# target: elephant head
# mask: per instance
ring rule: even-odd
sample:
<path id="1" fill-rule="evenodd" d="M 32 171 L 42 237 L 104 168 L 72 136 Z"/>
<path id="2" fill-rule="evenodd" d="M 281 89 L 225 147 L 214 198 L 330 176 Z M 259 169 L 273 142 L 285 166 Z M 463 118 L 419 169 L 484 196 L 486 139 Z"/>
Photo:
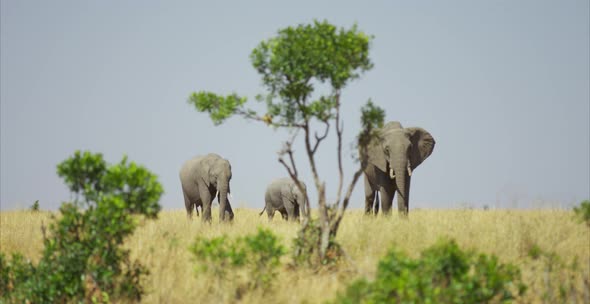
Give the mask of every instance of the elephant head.
<path id="1" fill-rule="evenodd" d="M 367 161 L 388 176 L 391 183 L 395 183 L 395 187 L 398 193 L 398 209 L 402 214 L 407 214 L 409 207 L 409 199 L 410 181 L 412 173 L 424 160 L 430 156 L 434 148 L 435 141 L 431 134 L 425 130 L 417 127 L 409 128 L 403 128 L 400 123 L 394 121 L 387 124 L 380 130 L 378 138 L 371 143 L 367 149 Z"/>
<path id="2" fill-rule="evenodd" d="M 291 182 L 291 190 L 292 196 L 297 203 L 298 201 L 299 208 L 297 211 L 300 217 L 305 215 L 307 203 L 305 194 L 307 190 L 306 187 L 305 183 L 301 182 L 301 185 L 304 191 L 303 193 L 298 187 L 295 182 Z"/>
<path id="3" fill-rule="evenodd" d="M 211 159 L 211 161 L 205 161 L 204 164 L 203 170 L 206 170 L 208 174 L 205 175 L 207 179 L 205 182 L 209 185 L 209 187 L 217 190 L 219 205 L 220 203 L 220 220 L 233 220 L 233 212 L 226 212 L 228 209 L 231 210 L 228 195 L 231 191 L 230 185 L 230 181 L 232 177 L 231 167 L 230 162 L 220 157 Z"/>

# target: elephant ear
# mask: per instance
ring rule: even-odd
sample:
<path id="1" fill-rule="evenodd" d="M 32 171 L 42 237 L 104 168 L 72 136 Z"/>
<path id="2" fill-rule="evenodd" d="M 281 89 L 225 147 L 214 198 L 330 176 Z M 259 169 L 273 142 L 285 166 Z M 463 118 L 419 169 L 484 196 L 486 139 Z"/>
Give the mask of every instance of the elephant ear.
<path id="1" fill-rule="evenodd" d="M 412 144 L 412 148 L 409 156 L 412 170 L 419 166 L 424 160 L 430 156 L 433 150 L 435 145 L 435 141 L 431 134 L 424 129 L 417 127 L 407 128 L 405 130 L 409 137 Z"/>
<path id="2" fill-rule="evenodd" d="M 367 150 L 367 154 L 364 158 L 368 163 L 374 165 L 380 170 L 384 172 L 388 172 L 387 160 L 381 144 L 383 140 L 380 135 L 372 140 L 371 144 L 368 145 Z"/>

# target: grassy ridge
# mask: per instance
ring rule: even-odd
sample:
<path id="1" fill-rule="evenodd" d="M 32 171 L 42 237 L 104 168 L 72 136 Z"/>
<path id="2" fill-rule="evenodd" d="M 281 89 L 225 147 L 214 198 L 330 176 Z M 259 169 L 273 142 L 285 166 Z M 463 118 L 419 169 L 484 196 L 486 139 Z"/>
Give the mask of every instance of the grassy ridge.
<path id="1" fill-rule="evenodd" d="M 315 303 L 330 299 L 349 282 L 360 276 L 373 277 L 377 262 L 393 244 L 413 257 L 442 237 L 453 237 L 461 247 L 496 255 L 504 262 L 509 262 L 521 266 L 525 282 L 530 285 L 528 302 L 540 302 L 544 269 L 540 264 L 533 268 L 527 253 L 534 244 L 545 250 L 555 252 L 565 263 L 577 256 L 580 262 L 579 270 L 588 278 L 590 271 L 590 229 L 572 219 L 572 211 L 556 210 L 412 210 L 409 221 L 401 220 L 396 216 L 389 218 L 364 216 L 360 210 L 352 210 L 345 217 L 338 236 L 338 240 L 352 261 L 337 270 L 313 273 L 308 270 L 294 270 L 286 266 L 279 276 L 277 284 L 277 293 L 272 296 L 272 303 Z M 152 272 L 146 280 L 147 293 L 143 303 L 158 303 L 213 302 L 210 290 L 214 287 L 210 278 L 196 277 L 194 273 L 194 263 L 187 248 L 197 235 L 213 237 L 224 234 L 235 236 L 255 233 L 258 226 L 268 227 L 281 237 L 284 245 L 289 247 L 298 229 L 298 224 L 284 222 L 277 216 L 273 222 L 268 222 L 265 215 L 258 217 L 259 210 L 238 208 L 234 223 L 227 225 L 219 225 L 215 217 L 212 225 L 202 224 L 198 218 L 188 222 L 184 211 L 162 211 L 157 221 L 145 221 L 127 243 L 133 256 L 139 258 Z M 41 225 L 50 221 L 49 213 L 40 212 L 14 211 L 0 213 L 0 250 L 5 253 L 17 251 L 34 260 L 38 260 L 42 247 Z M 259 295 L 252 294 L 244 299 L 245 303 L 260 303 Z M 285 265 L 291 257 L 284 257 Z"/>

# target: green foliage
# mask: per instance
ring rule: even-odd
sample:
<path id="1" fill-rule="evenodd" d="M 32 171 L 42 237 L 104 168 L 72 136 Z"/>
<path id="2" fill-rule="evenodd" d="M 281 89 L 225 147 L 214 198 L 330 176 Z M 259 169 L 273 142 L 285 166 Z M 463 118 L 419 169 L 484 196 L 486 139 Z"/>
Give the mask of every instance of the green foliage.
<path id="1" fill-rule="evenodd" d="M 20 286 L 30 278 L 34 273 L 34 269 L 29 261 L 27 261 L 20 253 L 14 253 L 9 261 L 4 254 L 5 253 L 0 252 L 0 300 L 6 298 L 11 294 L 16 286 Z"/>
<path id="2" fill-rule="evenodd" d="M 81 152 L 78 149 L 70 159 L 65 160 L 57 166 L 57 173 L 59 177 L 63 178 L 70 191 L 78 195 L 82 195 L 91 201 L 97 198 L 92 196 L 101 191 L 101 180 L 105 173 L 107 165 L 101 153 L 97 153 L 95 154 L 88 151 Z M 78 199 L 76 196 L 76 203 Z"/>
<path id="3" fill-rule="evenodd" d="M 212 274 L 219 280 L 217 284 L 223 289 L 229 287 L 236 287 L 236 297 L 241 297 L 240 293 L 247 291 L 257 290 L 268 291 L 272 288 L 274 279 L 277 275 L 277 269 L 280 264 L 280 259 L 285 253 L 285 248 L 280 244 L 279 240 L 270 230 L 259 228 L 257 233 L 234 239 L 229 239 L 226 235 L 210 239 L 198 237 L 189 248 L 197 263 L 196 270 L 198 275 L 202 273 Z"/>
<path id="4" fill-rule="evenodd" d="M 313 24 L 300 25 L 279 30 L 277 36 L 262 42 L 253 50 L 250 56 L 253 66 L 263 77 L 263 82 L 271 91 L 287 98 L 298 98 L 306 96 L 314 89 L 308 82 L 313 78 L 323 82 L 328 81 L 335 90 L 341 89 L 351 80 L 359 77 L 361 72 L 371 69 L 373 65 L 368 57 L 369 45 L 371 37 L 357 30 L 356 25 L 348 30 L 334 26 L 326 21 L 314 21 Z"/>
<path id="5" fill-rule="evenodd" d="M 516 293 L 521 296 L 527 288 L 521 282 L 519 269 L 513 265 L 499 263 L 497 257 L 461 250 L 454 241 L 439 241 L 438 243 L 422 252 L 420 259 L 412 259 L 394 249 L 390 250 L 387 254 L 379 263 L 376 277 L 374 281 L 370 282 L 363 278 L 355 281 L 346 289 L 345 293 L 337 295 L 336 303 L 492 303 L 509 302 L 517 297 Z"/>
<path id="6" fill-rule="evenodd" d="M 354 26 L 350 29 L 339 28 L 325 21 L 315 21 L 311 24 L 302 24 L 295 27 L 289 27 L 279 30 L 277 36 L 262 42 L 253 50 L 250 56 L 253 66 L 262 77 L 262 81 L 269 93 L 264 99 L 267 103 L 268 111 L 272 116 L 278 116 L 281 123 L 291 125 L 313 118 L 323 121 L 333 118 L 333 111 L 339 106 L 336 97 L 344 86 L 351 80 L 358 78 L 361 73 L 371 69 L 373 65 L 370 60 L 368 54 L 371 37 L 361 32 Z M 330 84 L 333 91 L 330 96 L 321 96 L 315 101 L 307 103 L 314 90 L 313 81 Z M 274 102 L 275 97 L 279 97 L 279 102 Z"/>
<path id="7" fill-rule="evenodd" d="M 372 130 L 383 127 L 385 116 L 385 111 L 381 108 L 377 106 L 369 99 L 365 105 L 361 109 L 361 124 L 363 130 Z"/>
<path id="8" fill-rule="evenodd" d="M 257 101 L 265 101 L 267 105 L 267 113 L 263 116 L 258 115 L 255 111 L 243 108 L 247 98 L 232 94 L 224 97 L 211 92 L 203 91 L 190 94 L 189 103 L 194 105 L 199 112 L 207 112 L 217 126 L 233 114 L 239 114 L 245 117 L 260 120 L 274 126 L 294 126 L 313 118 L 325 122 L 334 117 L 335 111 L 339 105 L 339 93 L 350 81 L 359 77 L 362 73 L 371 69 L 373 65 L 368 56 L 371 37 L 358 30 L 356 25 L 349 29 L 339 28 L 327 22 L 315 21 L 311 24 L 304 24 L 279 30 L 276 36 L 262 42 L 252 51 L 250 58 L 253 66 L 262 77 L 262 82 L 268 93 L 257 95 Z M 309 101 L 314 89 L 313 82 L 328 83 L 333 91 L 326 96 L 319 96 L 317 100 Z"/>
<path id="9" fill-rule="evenodd" d="M 132 162 L 128 164 L 125 156 L 119 164 L 107 165 L 100 154 L 76 151 L 74 156 L 57 165 L 58 172 L 71 190 L 83 195 L 86 208 L 81 210 L 78 202 L 62 204 L 60 208 L 61 217 L 49 225 L 50 237 L 44 240 L 44 249 L 39 263 L 35 265 L 18 255 L 13 256 L 10 262 L 1 257 L 0 266 L 9 274 L 1 276 L 0 284 L 7 293 L 0 295 L 11 302 L 53 303 L 58 302 L 107 302 L 112 299 L 140 300 L 144 292 L 140 279 L 149 272 L 137 261 L 130 261 L 129 250 L 121 248 L 125 239 L 132 234 L 137 225 L 137 214 L 154 219 L 160 209 L 158 202 L 163 191 L 154 174 Z"/>
<path id="10" fill-rule="evenodd" d="M 129 212 L 144 215 L 150 218 L 156 218 L 161 208 L 158 202 L 163 190 L 162 186 L 157 180 L 157 176 L 152 173 L 144 167 L 132 162 L 128 163 L 126 155 L 118 164 L 109 166 L 101 180 L 104 193 L 122 198 L 125 202 Z"/>
<path id="11" fill-rule="evenodd" d="M 574 212 L 576 216 L 580 222 L 585 222 L 590 228 L 590 200 L 584 200 L 586 201 L 582 201 L 580 205 L 576 207 L 574 207 Z"/>
<path id="12" fill-rule="evenodd" d="M 200 92 L 191 94 L 188 100 L 189 104 L 193 104 L 199 112 L 205 112 L 209 113 L 211 118 L 215 125 L 218 125 L 222 123 L 244 105 L 248 98 L 238 96 L 236 93 L 224 97 L 211 92 L 200 91 Z"/>
<path id="13" fill-rule="evenodd" d="M 361 124 L 362 128 L 360 133 L 357 138 L 359 146 L 362 147 L 367 146 L 370 140 L 376 136 L 375 131 L 384 126 L 384 122 L 385 116 L 385 112 L 381 107 L 377 106 L 369 99 L 365 105 L 361 109 Z"/>
<path id="14" fill-rule="evenodd" d="M 36 212 L 40 211 L 40 207 L 39 200 L 36 200 L 30 208 L 31 211 Z"/>

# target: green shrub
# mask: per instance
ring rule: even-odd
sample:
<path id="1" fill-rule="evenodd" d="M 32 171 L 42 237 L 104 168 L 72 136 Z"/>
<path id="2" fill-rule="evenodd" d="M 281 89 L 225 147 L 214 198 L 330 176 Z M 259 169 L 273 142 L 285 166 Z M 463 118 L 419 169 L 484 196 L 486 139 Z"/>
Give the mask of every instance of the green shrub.
<path id="1" fill-rule="evenodd" d="M 155 175 L 143 167 L 132 162 L 128 164 L 126 156 L 119 164 L 109 165 L 102 159 L 102 155 L 76 151 L 74 156 L 57 165 L 59 176 L 64 178 L 65 183 L 76 196 L 75 202 L 63 203 L 60 209 L 61 217 L 49 225 L 50 236 L 44 240 L 44 249 L 39 263 L 35 265 L 16 254 L 9 262 L 4 256 L 0 256 L 0 266 L 2 270 L 0 277 L 1 297 L 11 302 L 53 303 L 76 302 L 108 302 L 112 299 L 122 299 L 139 301 L 144 292 L 140 279 L 149 272 L 137 261 L 131 261 L 128 250 L 121 248 L 125 239 L 132 234 L 138 223 L 137 214 L 154 219 L 160 209 L 158 202 L 163 190 Z M 79 195 L 84 198 L 81 202 Z"/>
<path id="2" fill-rule="evenodd" d="M 576 216 L 580 222 L 585 222 L 588 227 L 590 227 L 590 200 L 586 200 L 581 202 L 580 206 L 574 207 L 574 212 Z"/>
<path id="3" fill-rule="evenodd" d="M 519 295 L 523 294 L 526 288 L 520 281 L 520 270 L 514 266 L 499 263 L 497 257 L 461 250 L 455 242 L 445 240 L 438 243 L 422 252 L 420 259 L 412 259 L 394 249 L 390 250 L 387 254 L 379 263 L 375 280 L 371 282 L 363 278 L 355 281 L 349 285 L 344 293 L 337 296 L 335 303 L 490 303 L 511 301 L 516 298 L 515 292 Z"/>
<path id="4" fill-rule="evenodd" d="M 40 211 L 40 207 L 39 200 L 37 200 L 33 203 L 34 204 L 30 206 L 30 210 L 34 212 L 36 212 Z"/>
<path id="5" fill-rule="evenodd" d="M 285 253 L 284 247 L 280 244 L 279 240 L 270 230 L 259 228 L 257 234 L 231 239 L 226 236 L 222 236 L 210 239 L 198 237 L 189 248 L 195 259 L 197 276 L 203 273 L 211 274 L 218 280 L 215 285 L 220 287 L 221 294 L 217 296 L 222 296 L 228 288 L 235 288 L 235 298 L 240 298 L 244 292 L 256 290 L 267 292 L 273 288 L 273 281 L 277 275 L 277 269 L 280 264 L 280 259 Z"/>

